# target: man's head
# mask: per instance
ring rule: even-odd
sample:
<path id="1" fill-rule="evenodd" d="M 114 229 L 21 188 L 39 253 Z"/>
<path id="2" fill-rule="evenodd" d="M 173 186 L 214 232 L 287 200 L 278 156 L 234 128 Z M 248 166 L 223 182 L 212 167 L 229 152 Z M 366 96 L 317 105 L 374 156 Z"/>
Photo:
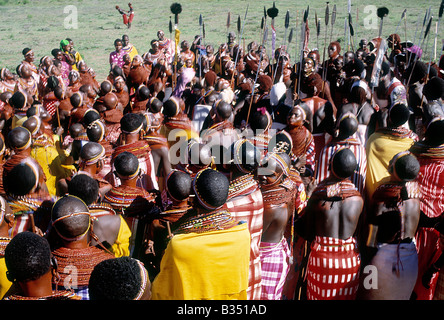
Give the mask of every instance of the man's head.
<path id="1" fill-rule="evenodd" d="M 359 123 L 356 117 L 353 113 L 349 112 L 348 112 L 341 116 L 337 123 L 338 135 L 338 139 L 345 139 L 350 137 L 355 133 L 357 132 L 358 127 Z"/>
<path id="2" fill-rule="evenodd" d="M 332 42 L 331 42 L 328 48 L 328 54 L 331 59 L 335 59 L 338 55 L 339 56 L 341 49 L 341 47 L 339 43 L 340 42 L 334 41 Z"/>
<path id="3" fill-rule="evenodd" d="M 414 180 L 417 176 L 420 169 L 420 165 L 418 161 L 415 156 L 408 151 L 404 151 L 397 154 L 391 159 L 389 164 L 388 171 L 396 181 L 401 181 L 406 182 Z"/>
<path id="4" fill-rule="evenodd" d="M 80 198 L 86 205 L 90 205 L 97 201 L 99 194 L 99 184 L 97 180 L 93 178 L 86 174 L 77 174 L 68 182 L 68 193 L 73 196 Z"/>
<path id="5" fill-rule="evenodd" d="M 25 282 L 37 280 L 51 271 L 51 251 L 50 246 L 47 240 L 41 236 L 31 232 L 25 231 L 19 233 L 15 236 L 12 239 L 5 250 L 5 262 L 8 270 L 6 274 L 8 278 L 11 282 Z"/>
<path id="6" fill-rule="evenodd" d="M 35 58 L 33 50 L 29 48 L 24 48 L 22 51 L 23 57 L 24 55 L 24 60 L 28 62 L 33 62 Z"/>
<path id="7" fill-rule="evenodd" d="M 88 142 L 81 148 L 79 158 L 80 163 L 79 164 L 80 167 L 86 166 L 90 166 L 94 165 L 98 167 L 96 168 L 101 168 L 103 164 L 103 161 L 105 157 L 105 150 L 103 146 L 99 143 L 95 142 Z"/>
<path id="8" fill-rule="evenodd" d="M 65 195 L 55 202 L 51 211 L 51 223 L 57 234 L 64 240 L 70 242 L 80 240 L 84 238 L 90 229 L 91 218 L 88 206 L 78 197 L 71 195 Z"/>
<path id="9" fill-rule="evenodd" d="M 306 114 L 304 109 L 299 105 L 295 105 L 290 111 L 287 117 L 287 124 L 291 127 L 295 127 L 302 126 L 304 123 L 306 119 Z"/>
<path id="10" fill-rule="evenodd" d="M 129 257 L 121 257 L 117 258 L 104 260 L 95 266 L 91 274 L 88 286 L 90 298 L 92 300 L 112 300 L 116 301 L 127 300 L 149 300 L 151 296 L 151 285 L 146 268 L 140 261 Z"/>
<path id="11" fill-rule="evenodd" d="M 122 43 L 125 48 L 129 43 L 129 36 L 127 35 L 123 35 L 122 38 Z"/>
<path id="12" fill-rule="evenodd" d="M 154 114 L 160 112 L 162 109 L 163 105 L 162 101 L 159 98 L 155 97 L 151 97 L 147 103 L 147 110 Z"/>
<path id="13" fill-rule="evenodd" d="M 95 121 L 89 125 L 86 131 L 89 141 L 96 142 L 100 142 L 104 139 L 106 130 L 105 126 L 102 122 L 98 120 L 99 121 Z"/>
<path id="14" fill-rule="evenodd" d="M 396 128 L 401 126 L 405 124 L 409 119 L 410 115 L 410 111 L 406 105 L 401 103 L 397 103 L 395 104 L 389 108 L 388 115 L 388 126 Z"/>
<path id="15" fill-rule="evenodd" d="M 193 181 L 192 186 L 194 193 L 196 201 L 196 205 L 200 208 L 204 210 L 210 211 L 215 210 L 219 208 L 224 205 L 226 201 L 228 196 L 229 186 L 229 182 L 223 173 L 209 168 L 201 170 L 197 173 Z"/>
<path id="16" fill-rule="evenodd" d="M 341 148 L 334 153 L 330 161 L 330 170 L 332 174 L 336 179 L 343 180 L 350 177 L 355 171 L 357 166 L 357 162 L 356 158 L 354 154 L 350 149 L 346 148 Z"/>
<path id="17" fill-rule="evenodd" d="M 428 125 L 425 134 L 425 138 L 428 144 L 433 147 L 437 147 L 443 145 L 444 143 L 444 119 L 440 117 L 439 117 L 432 119 Z"/>
<path id="18" fill-rule="evenodd" d="M 7 141 L 11 149 L 19 151 L 24 150 L 30 147 L 31 145 L 31 134 L 29 130 L 23 127 L 16 127 L 9 132 L 7 137 Z"/>
<path id="19" fill-rule="evenodd" d="M 179 201 L 183 201 L 189 198 L 192 191 L 192 179 L 189 174 L 182 171 L 176 170 L 172 170 L 166 179 L 166 189 L 170 197 L 174 200 Z"/>
<path id="20" fill-rule="evenodd" d="M 13 196 L 24 196 L 28 194 L 33 193 L 38 187 L 41 179 L 38 166 L 34 161 L 26 160 L 18 164 L 13 167 L 10 171 L 3 175 L 3 183 L 6 194 Z"/>
<path id="21" fill-rule="evenodd" d="M 9 100 L 9 104 L 15 109 L 18 110 L 22 110 L 26 108 L 28 104 L 27 97 L 27 95 L 20 91 L 16 91 Z"/>
<path id="22" fill-rule="evenodd" d="M 234 168 L 241 173 L 250 173 L 254 171 L 259 165 L 261 155 L 259 150 L 252 143 L 245 139 L 240 139 L 232 144 L 229 150 L 230 159 L 231 167 Z"/>
<path id="23" fill-rule="evenodd" d="M 133 154 L 125 151 L 116 156 L 114 163 L 115 171 L 119 178 L 128 180 L 137 177 L 139 170 L 139 162 L 137 157 Z"/>
<path id="24" fill-rule="evenodd" d="M 120 122 L 121 128 L 122 133 L 127 134 L 139 134 L 143 126 L 143 115 L 136 113 L 127 113 L 121 118 Z"/>
<path id="25" fill-rule="evenodd" d="M 261 185 L 269 187 L 274 186 L 280 183 L 285 177 L 289 176 L 289 169 L 287 161 L 284 157 L 288 158 L 288 155 L 285 153 L 277 153 L 273 152 L 267 154 L 261 162 L 261 166 L 258 172 L 258 178 L 261 184 Z"/>

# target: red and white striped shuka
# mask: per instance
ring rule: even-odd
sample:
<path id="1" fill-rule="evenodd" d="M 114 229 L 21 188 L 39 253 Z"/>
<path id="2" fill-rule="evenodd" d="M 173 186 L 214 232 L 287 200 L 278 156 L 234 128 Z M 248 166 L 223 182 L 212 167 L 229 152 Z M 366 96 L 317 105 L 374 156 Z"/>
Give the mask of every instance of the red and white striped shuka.
<path id="1" fill-rule="evenodd" d="M 307 269 L 307 300 L 355 300 L 359 282 L 359 271 L 361 262 L 359 253 L 357 251 L 356 240 L 352 237 L 344 240 L 328 237 L 320 237 L 318 235 L 312 243 Z"/>
<path id="2" fill-rule="evenodd" d="M 420 210 L 430 218 L 435 218 L 440 216 L 444 210 L 444 154 L 442 146 L 432 148 L 421 142 L 416 142 L 410 150 L 417 158 L 420 164 L 420 170 L 416 180 L 418 182 L 421 192 Z M 419 227 L 415 236 L 418 254 L 418 278 L 414 290 L 417 300 L 432 300 L 433 298 L 438 277 L 436 273 L 428 283 L 429 288 L 425 288 L 422 282 L 422 276 L 427 269 L 437 260 L 443 251 L 442 243 L 439 240 L 439 232 L 433 228 Z"/>
<path id="3" fill-rule="evenodd" d="M 345 147 L 351 150 L 354 154 L 356 158 L 357 162 L 357 167 L 351 177 L 351 180 L 361 194 L 364 195 L 364 191 L 366 175 L 367 162 L 366 151 L 364 147 L 360 144 L 359 140 L 354 138 L 350 138 L 342 141 L 336 141 L 328 143 L 322 150 L 319 155 L 316 167 L 316 171 L 315 175 L 316 183 L 318 184 L 325 179 L 330 175 L 329 164 L 334 153 L 339 149 Z"/>
<path id="4" fill-rule="evenodd" d="M 263 215 L 264 209 L 262 193 L 259 188 L 257 181 L 253 184 L 249 184 L 242 190 L 233 190 L 233 192 L 236 196 L 232 197 L 230 192 L 228 199 L 229 199 L 223 207 L 231 212 L 232 216 L 239 221 L 244 221 L 247 223 L 251 238 L 249 273 L 249 285 L 247 291 L 247 300 L 259 300 L 261 296 L 261 270 L 260 251 L 259 247 L 263 228 Z"/>
<path id="5" fill-rule="evenodd" d="M 290 268 L 289 259 L 291 255 L 286 239 L 284 237 L 279 243 L 272 243 L 260 242 L 260 253 L 262 273 L 261 274 L 261 300 L 281 300 L 283 288 Z"/>
<path id="6" fill-rule="evenodd" d="M 438 160 L 420 157 L 422 155 L 416 155 L 420 164 L 420 170 L 416 181 L 419 183 L 422 194 L 420 208 L 429 218 L 439 217 L 444 211 L 444 160 Z"/>

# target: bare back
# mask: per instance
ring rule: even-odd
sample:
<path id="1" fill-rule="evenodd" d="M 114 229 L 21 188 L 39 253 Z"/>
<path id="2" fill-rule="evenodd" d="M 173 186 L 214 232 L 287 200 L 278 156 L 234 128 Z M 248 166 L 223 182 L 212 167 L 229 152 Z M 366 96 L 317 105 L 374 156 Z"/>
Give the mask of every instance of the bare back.
<path id="1" fill-rule="evenodd" d="M 340 239 L 346 239 L 354 235 L 363 207 L 363 199 L 359 196 L 353 196 L 343 200 L 333 201 L 317 200 L 310 205 L 310 209 L 314 225 L 315 236 L 330 237 Z"/>

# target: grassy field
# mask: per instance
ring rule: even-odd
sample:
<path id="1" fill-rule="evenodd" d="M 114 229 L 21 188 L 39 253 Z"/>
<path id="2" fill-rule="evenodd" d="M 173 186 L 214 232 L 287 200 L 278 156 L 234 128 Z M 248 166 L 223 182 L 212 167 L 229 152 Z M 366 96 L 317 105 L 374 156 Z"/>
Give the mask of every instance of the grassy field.
<path id="1" fill-rule="evenodd" d="M 114 50 L 113 41 L 126 33 L 141 54 L 149 50 L 149 42 L 156 37 L 157 30 L 163 29 L 169 38 L 168 25 L 171 14 L 170 5 L 174 2 L 180 2 L 183 9 L 179 22 L 182 40 L 192 41 L 195 35 L 200 34 L 199 14 L 204 18 L 206 34 L 206 43 L 217 46 L 226 40 L 227 29 L 226 25 L 228 12 L 232 15 L 230 31 L 236 31 L 238 15 L 243 19 L 247 5 L 249 9 L 245 25 L 244 38 L 246 44 L 253 40 L 259 41 L 261 32 L 260 28 L 264 7 L 268 9 L 273 5 L 273 1 L 221 0 L 205 1 L 200 0 L 158 1 L 135 0 L 131 1 L 135 10 L 135 16 L 131 30 L 123 25 L 121 16 L 115 8 L 115 4 L 127 11 L 127 1 L 85 0 L 30 0 L 16 1 L 0 0 L 0 9 L 2 20 L 0 27 L 0 67 L 7 67 L 13 70 L 22 60 L 22 48 L 29 47 L 33 49 L 37 60 L 44 55 L 50 55 L 51 50 L 58 47 L 60 40 L 69 37 L 73 39 L 77 50 L 81 53 L 88 65 L 94 68 L 100 81 L 105 78 L 109 70 L 108 57 L 110 52 Z M 383 35 L 387 36 L 395 31 L 403 11 L 407 9 L 407 28 L 401 23 L 398 32 L 404 41 L 406 35 L 410 41 L 415 37 L 417 21 L 421 27 L 426 9 L 432 6 L 433 23 L 432 34 L 429 44 L 429 52 L 432 52 L 435 25 L 441 0 L 403 0 L 390 2 L 379 0 L 364 2 L 352 1 L 351 10 L 355 32 L 354 42 L 356 46 L 361 38 L 372 38 L 378 35 L 379 21 L 374 21 L 373 28 L 366 28 L 363 23 L 371 21 L 371 12 L 366 11 L 376 7 L 385 6 L 391 11 L 384 21 Z M 299 47 L 300 29 L 303 12 L 309 5 L 310 48 L 318 47 L 324 48 L 326 2 L 318 0 L 277 0 L 276 7 L 280 10 L 275 22 L 277 45 L 281 44 L 285 33 L 284 22 L 287 9 L 290 13 L 290 28 L 296 28 L 289 52 L 293 58 Z M 333 31 L 333 39 L 338 39 L 346 46 L 344 35 L 344 20 L 348 14 L 347 9 L 347 0 L 330 1 L 330 14 L 335 3 L 337 7 L 337 16 Z M 65 25 L 73 11 L 63 12 L 67 6 L 73 6 L 77 12 L 78 29 L 67 29 Z M 321 21 L 321 30 L 319 38 L 316 37 L 315 13 Z M 440 49 L 444 26 L 441 22 L 438 40 L 438 47 Z M 329 25 L 327 39 L 330 39 L 331 24 Z"/>

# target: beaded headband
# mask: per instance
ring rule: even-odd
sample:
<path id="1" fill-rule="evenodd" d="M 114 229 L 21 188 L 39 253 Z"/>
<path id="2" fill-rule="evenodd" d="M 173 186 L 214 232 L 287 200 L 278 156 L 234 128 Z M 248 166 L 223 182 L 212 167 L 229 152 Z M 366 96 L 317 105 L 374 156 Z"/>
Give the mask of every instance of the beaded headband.
<path id="1" fill-rule="evenodd" d="M 22 69 L 24 65 L 23 63 L 21 64 L 20 64 L 17 70 L 18 75 L 21 77 L 22 75 Z"/>
<path id="2" fill-rule="evenodd" d="M 125 82 L 125 81 L 122 76 L 119 76 L 115 78 L 114 81 L 115 82 Z"/>
<path id="3" fill-rule="evenodd" d="M 358 123 L 358 120 L 356 116 L 351 112 L 345 112 L 347 113 L 343 114 L 339 120 L 338 122 L 337 120 L 337 125 L 335 126 L 339 127 L 340 123 L 344 120 L 348 118 L 352 118 L 356 120 Z"/>
<path id="4" fill-rule="evenodd" d="M 195 175 L 192 185 L 193 189 L 193 190 L 197 200 L 202 207 L 208 210 L 214 210 L 218 208 L 207 203 L 202 197 L 196 187 L 197 181 L 202 173 L 207 170 L 213 170 L 211 169 L 204 169 L 200 171 Z"/>
<path id="5" fill-rule="evenodd" d="M 139 133 L 143 127 L 143 123 L 141 123 L 139 127 L 132 131 L 128 131 L 121 129 L 121 132 L 127 134 L 132 134 Z"/>
<path id="6" fill-rule="evenodd" d="M 135 178 L 139 175 L 140 169 L 139 163 L 136 170 L 134 173 L 127 176 L 123 176 L 120 174 L 118 174 L 120 179 L 123 180 L 130 180 Z"/>
<path id="7" fill-rule="evenodd" d="M 0 78 L 1 80 L 5 80 L 5 76 L 6 68 L 2 68 L 0 72 Z"/>
<path id="8" fill-rule="evenodd" d="M 242 164 L 242 160 L 240 157 L 240 156 L 239 152 L 243 144 L 244 144 L 249 140 L 244 139 L 243 140 L 239 140 L 235 142 L 234 149 L 234 164 L 236 165 L 237 169 L 243 173 L 250 173 L 250 171 L 243 168 Z"/>
<path id="9" fill-rule="evenodd" d="M 68 218 L 81 215 L 88 215 L 90 218 L 91 216 L 89 212 L 78 212 L 76 213 L 72 213 L 68 215 L 57 218 L 59 219 L 53 220 L 51 225 L 53 226 L 57 233 L 63 240 L 71 242 L 76 241 L 81 239 L 87 234 L 90 229 L 91 223 L 91 219 L 88 220 L 88 226 L 86 230 L 82 234 L 78 236 L 73 238 L 69 238 L 65 237 L 62 235 L 60 233 L 57 229 L 55 225 L 58 222 L 67 218 Z"/>
<path id="10" fill-rule="evenodd" d="M 91 215 L 90 212 L 74 212 L 76 213 L 71 213 L 67 215 L 60 217 L 53 221 L 51 217 L 51 226 L 53 226 L 57 233 L 63 240 L 72 242 L 73 241 L 79 240 L 83 238 L 87 233 L 90 229 L 91 225 Z M 67 218 L 77 216 L 79 215 L 88 215 L 90 218 L 88 221 L 88 227 L 85 232 L 78 236 L 74 238 L 67 238 L 61 235 L 57 229 L 55 225 L 58 222 Z M 51 216 L 52 218 L 52 213 L 56 203 L 62 199 L 64 197 L 60 197 L 54 204 L 51 210 Z M 70 196 L 79 200 L 87 207 L 87 206 L 83 200 L 78 197 L 70 195 Z"/>
<path id="11" fill-rule="evenodd" d="M 76 92 L 72 95 L 74 95 L 74 94 L 79 96 L 80 98 L 80 102 L 79 106 L 82 106 L 83 104 L 83 98 L 82 94 L 78 93 L 80 92 Z"/>
<path id="12" fill-rule="evenodd" d="M 144 293 L 149 280 L 148 279 L 148 273 L 142 262 L 136 259 L 134 259 L 138 264 L 140 269 L 142 281 L 141 284 L 139 291 L 137 295 L 134 299 L 135 300 L 140 300 Z"/>
<path id="13" fill-rule="evenodd" d="M 99 119 L 94 121 L 88 126 L 88 129 L 92 129 L 95 125 L 96 126 L 100 127 L 101 131 L 101 134 L 98 141 L 99 142 L 103 140 L 105 135 L 105 127 L 103 123 Z"/>
<path id="14" fill-rule="evenodd" d="M 21 127 L 23 128 L 29 132 L 29 136 L 28 140 L 23 146 L 19 147 L 15 147 L 16 150 L 24 150 L 31 146 L 32 140 L 31 136 L 32 136 L 31 132 L 26 128 L 25 127 Z"/>
<path id="15" fill-rule="evenodd" d="M 270 187 L 276 185 L 280 183 L 283 176 L 288 177 L 290 174 L 290 169 L 286 161 L 278 154 L 273 152 L 274 153 L 269 153 L 268 156 L 269 159 L 274 159 L 279 167 L 283 170 L 282 171 L 276 179 L 275 182 L 271 183 L 266 186 Z"/>
<path id="16" fill-rule="evenodd" d="M 306 113 L 304 109 L 299 105 L 295 105 L 294 108 L 299 109 L 302 113 L 303 119 L 305 122 L 306 118 Z"/>
<path id="17" fill-rule="evenodd" d="M 35 135 L 39 130 L 41 125 L 41 121 L 42 122 L 40 117 L 36 115 L 33 116 L 28 119 L 35 118 L 37 122 L 37 123 L 36 127 L 35 127 L 32 132 L 31 130 L 31 135 Z"/>
<path id="18" fill-rule="evenodd" d="M 27 105 L 27 94 L 23 92 L 19 89 L 18 93 L 19 91 L 24 97 L 24 102 L 22 106 L 15 106 L 14 104 L 14 109 L 15 109 L 19 111 L 24 111 Z"/>
<path id="19" fill-rule="evenodd" d="M 24 164 L 31 168 L 34 173 L 36 179 L 35 183 L 30 192 L 30 193 L 34 192 L 38 185 L 39 181 L 39 170 L 36 163 L 32 161 L 28 160 L 23 161 Z"/>
<path id="20" fill-rule="evenodd" d="M 101 160 L 105 158 L 105 149 L 102 145 L 101 152 L 95 156 L 90 159 L 85 159 L 81 158 L 80 160 L 80 164 L 87 165 L 91 165 L 96 163 Z"/>

